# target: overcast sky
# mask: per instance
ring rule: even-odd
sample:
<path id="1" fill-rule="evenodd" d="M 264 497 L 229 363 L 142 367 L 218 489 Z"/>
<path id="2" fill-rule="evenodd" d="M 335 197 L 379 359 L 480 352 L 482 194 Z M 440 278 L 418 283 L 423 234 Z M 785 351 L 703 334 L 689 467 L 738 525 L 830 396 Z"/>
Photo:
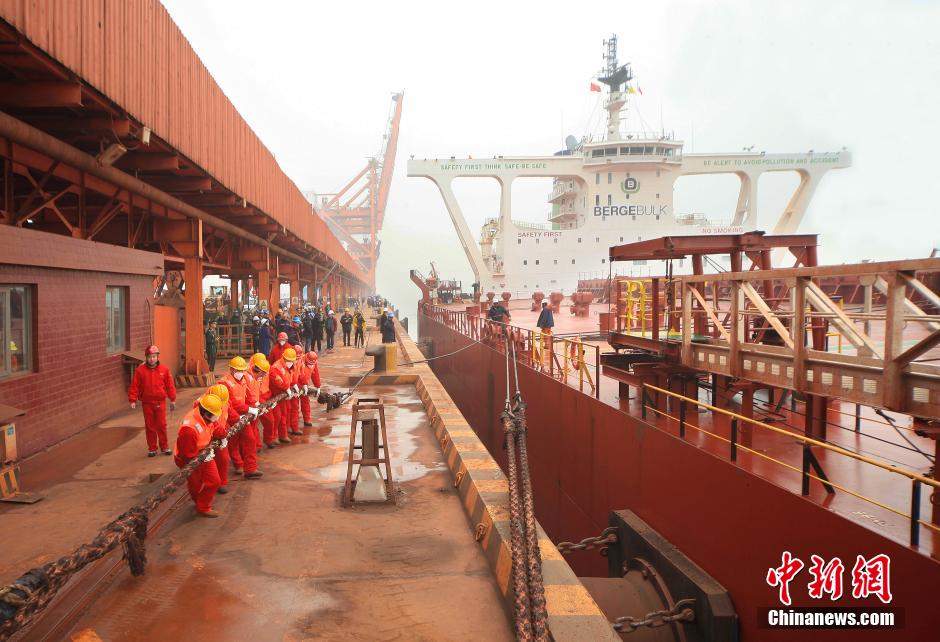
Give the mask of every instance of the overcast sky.
<path id="1" fill-rule="evenodd" d="M 800 231 L 820 233 L 823 262 L 923 257 L 940 244 L 940 188 L 934 155 L 940 136 L 940 1 L 852 1 L 592 2 L 354 3 L 163 0 L 170 13 L 223 90 L 301 189 L 335 193 L 379 150 L 394 91 L 405 90 L 399 150 L 384 226 L 377 287 L 409 310 L 418 294 L 406 275 L 413 266 L 425 272 L 434 259 L 443 275 L 471 281 L 469 268 L 436 187 L 429 180 L 406 177 L 407 158 L 550 154 L 563 146 L 564 134 L 590 134 L 598 124 L 597 94 L 589 92 L 589 79 L 601 67 L 602 40 L 614 32 L 620 37 L 620 62 L 631 62 L 642 93 L 629 113 L 630 129 L 646 126 L 675 131 L 691 152 L 735 152 L 747 145 L 766 152 L 851 150 L 854 167 L 828 173 L 812 202 Z M 736 178 L 687 178 L 677 185 L 676 209 L 726 220 L 736 197 Z M 498 211 L 498 192 L 488 179 L 465 179 L 456 185 L 472 230 Z M 517 186 L 513 200 L 514 218 L 545 221 L 546 179 Z M 760 210 L 780 209 L 797 180 L 781 175 L 761 184 Z"/>

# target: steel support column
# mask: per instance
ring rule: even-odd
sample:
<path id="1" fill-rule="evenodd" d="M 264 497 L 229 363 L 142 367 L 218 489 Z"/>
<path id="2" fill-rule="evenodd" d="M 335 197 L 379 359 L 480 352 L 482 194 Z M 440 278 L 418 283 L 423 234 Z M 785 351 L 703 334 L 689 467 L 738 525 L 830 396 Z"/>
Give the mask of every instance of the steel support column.
<path id="1" fill-rule="evenodd" d="M 208 365 L 203 356 L 205 350 L 204 339 L 202 285 L 203 277 L 203 270 L 202 259 L 198 257 L 185 258 L 184 268 L 185 292 L 185 373 L 193 375 L 208 373 Z"/>

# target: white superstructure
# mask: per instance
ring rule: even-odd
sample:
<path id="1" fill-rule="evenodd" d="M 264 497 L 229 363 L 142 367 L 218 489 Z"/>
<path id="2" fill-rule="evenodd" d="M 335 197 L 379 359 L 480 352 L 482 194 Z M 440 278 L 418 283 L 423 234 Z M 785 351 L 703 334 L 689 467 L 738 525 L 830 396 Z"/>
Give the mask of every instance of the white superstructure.
<path id="1" fill-rule="evenodd" d="M 579 273 L 606 273 L 609 246 L 663 236 L 739 232 L 763 229 L 774 234 L 795 232 L 820 181 L 828 170 L 849 167 L 851 159 L 849 152 L 774 154 L 756 153 L 684 154 L 683 142 L 664 132 L 623 132 L 621 125 L 628 98 L 625 86 L 632 78 L 630 66 L 617 64 L 616 35 L 608 42 L 606 74 L 598 80 L 607 86 L 607 128 L 602 140 L 569 140 L 566 150 L 550 156 L 500 157 L 489 159 L 409 160 L 408 176 L 430 178 L 438 187 L 482 291 L 508 291 L 523 297 L 534 291 L 572 293 L 577 287 Z M 736 209 L 720 227 L 699 216 L 677 214 L 673 208 L 673 187 L 678 177 L 699 174 L 736 174 L 741 182 Z M 492 177 L 500 184 L 499 216 L 486 222 L 479 238 L 469 230 L 451 184 L 458 177 Z M 551 210 L 544 225 L 512 221 L 511 200 L 513 180 L 522 177 L 552 177 Z M 757 213 L 757 181 L 764 172 L 796 171 L 801 180 L 782 213 Z"/>

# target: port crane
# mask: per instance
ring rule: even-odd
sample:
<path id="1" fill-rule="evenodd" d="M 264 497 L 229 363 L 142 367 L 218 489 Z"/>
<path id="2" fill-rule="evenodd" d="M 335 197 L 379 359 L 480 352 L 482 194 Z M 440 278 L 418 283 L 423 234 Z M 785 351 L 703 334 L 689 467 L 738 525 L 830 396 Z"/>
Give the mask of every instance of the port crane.
<path id="1" fill-rule="evenodd" d="M 354 257 L 368 274 L 370 284 L 375 287 L 375 271 L 380 249 L 379 234 L 383 221 L 393 175 L 402 111 L 403 91 L 392 95 L 392 104 L 380 151 L 377 155 L 369 158 L 364 168 L 360 171 L 336 194 L 323 196 L 318 212 L 336 236 L 342 241 L 350 255 Z"/>

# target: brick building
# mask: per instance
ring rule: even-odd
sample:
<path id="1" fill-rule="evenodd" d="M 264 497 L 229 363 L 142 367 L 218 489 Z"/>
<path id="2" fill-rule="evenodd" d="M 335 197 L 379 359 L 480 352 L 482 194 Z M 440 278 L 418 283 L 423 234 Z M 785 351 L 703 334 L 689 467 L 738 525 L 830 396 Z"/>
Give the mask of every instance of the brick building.
<path id="1" fill-rule="evenodd" d="M 73 435 L 121 408 L 126 402 L 126 377 L 123 352 L 141 352 L 153 340 L 153 278 L 163 272 L 163 258 L 160 254 L 4 225 L 0 234 L 0 403 L 26 410 L 26 415 L 15 420 L 20 458 L 26 456 Z"/>

